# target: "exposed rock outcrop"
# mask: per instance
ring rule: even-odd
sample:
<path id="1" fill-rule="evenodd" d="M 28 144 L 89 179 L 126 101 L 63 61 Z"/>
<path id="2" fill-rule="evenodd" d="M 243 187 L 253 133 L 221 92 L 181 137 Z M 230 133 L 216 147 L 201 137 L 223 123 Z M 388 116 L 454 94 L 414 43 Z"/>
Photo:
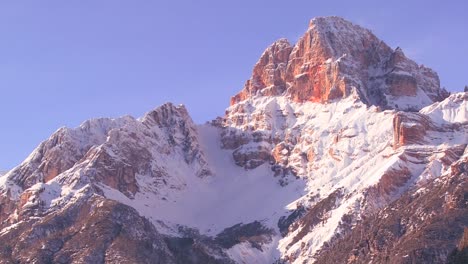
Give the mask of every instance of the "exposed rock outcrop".
<path id="1" fill-rule="evenodd" d="M 394 123 L 394 148 L 411 144 L 424 144 L 424 139 L 429 130 L 435 130 L 434 127 L 429 118 L 423 115 L 416 113 L 398 112 L 394 117 L 393 123 Z"/>
<path id="2" fill-rule="evenodd" d="M 244 100 L 254 95 L 259 94 L 263 96 L 274 96 L 282 94 L 286 88 L 285 76 L 290 54 L 293 48 L 286 39 L 280 39 L 267 48 L 258 61 L 253 70 L 252 77 L 246 83 L 243 90 L 238 94 L 231 98 L 231 105 Z"/>
<path id="3" fill-rule="evenodd" d="M 255 96 L 275 96 L 284 94 L 290 97 L 293 101 L 300 102 L 310 101 L 315 102 L 327 102 L 349 96 L 355 89 L 363 102 L 385 108 L 408 109 L 418 110 L 429 103 L 442 100 L 448 96 L 448 92 L 441 88 L 437 74 L 433 71 L 408 59 L 400 48 L 393 50 L 379 39 L 370 31 L 338 17 L 323 17 L 311 20 L 308 30 L 293 47 L 286 40 L 282 39 L 271 45 L 263 54 L 255 66 L 251 78 L 246 84 L 243 90 L 231 99 L 231 105 Z M 419 100 L 403 99 L 409 97 L 415 97 L 419 96 Z"/>

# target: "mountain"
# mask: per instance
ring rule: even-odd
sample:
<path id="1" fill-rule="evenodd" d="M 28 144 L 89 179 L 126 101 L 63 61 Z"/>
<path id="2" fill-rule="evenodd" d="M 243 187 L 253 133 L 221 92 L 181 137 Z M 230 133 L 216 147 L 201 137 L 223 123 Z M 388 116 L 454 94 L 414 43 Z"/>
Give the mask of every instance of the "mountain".
<path id="1" fill-rule="evenodd" d="M 417 64 L 406 57 L 400 48 L 393 50 L 374 35 L 368 30 L 337 17 L 323 17 L 312 20 L 307 31 L 293 47 L 287 40 L 281 39 L 271 45 L 263 54 L 254 68 L 252 78 L 248 80 L 243 90 L 231 99 L 231 106 L 253 95 L 275 96 L 286 95 L 294 102 L 327 102 L 346 97 L 354 93 L 358 95 L 361 101 L 369 105 L 375 105 L 387 109 L 418 110 L 435 101 L 439 101 L 447 97 L 448 92 L 440 88 L 439 78 L 433 70 Z"/>
<path id="2" fill-rule="evenodd" d="M 167 103 L 136 119 L 129 116 L 113 119 L 104 118 L 90 120 L 75 128 L 61 128 L 34 150 L 27 159 L 0 179 L 0 263 L 272 263 L 442 263 L 463 258 L 465 248 L 462 237 L 468 224 L 467 194 L 468 158 L 468 92 L 451 94 L 440 87 L 439 78 L 435 72 L 408 59 L 400 48 L 392 49 L 367 30 L 338 17 L 322 17 L 312 19 L 304 36 L 293 46 L 285 39 L 277 40 L 262 54 L 244 88 L 232 98 L 224 116 L 202 125 L 195 125 L 184 106 Z"/>

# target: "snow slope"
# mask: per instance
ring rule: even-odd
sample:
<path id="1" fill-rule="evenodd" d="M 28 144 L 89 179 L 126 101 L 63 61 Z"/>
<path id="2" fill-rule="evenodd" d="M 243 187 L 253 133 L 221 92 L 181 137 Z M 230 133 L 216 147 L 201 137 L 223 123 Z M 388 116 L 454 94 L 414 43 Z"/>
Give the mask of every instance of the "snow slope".
<path id="1" fill-rule="evenodd" d="M 248 223 L 258 220 L 264 221 L 267 225 L 274 227 L 279 217 L 286 212 L 285 206 L 303 195 L 304 186 L 302 181 L 298 181 L 284 188 L 277 184 L 266 165 L 255 170 L 247 171 L 235 165 L 232 160 L 231 152 L 220 149 L 219 134 L 218 129 L 209 125 L 199 126 L 200 142 L 208 161 L 214 173 L 213 177 L 207 178 L 199 178 L 189 175 L 185 183 L 187 187 L 177 192 L 168 193 L 162 200 L 157 193 L 145 192 L 136 194 L 134 198 L 130 199 L 124 195 L 110 188 L 105 188 L 106 197 L 114 199 L 134 207 L 143 215 L 153 220 L 156 224 L 161 220 L 167 225 L 183 225 L 196 228 L 205 234 L 214 235 L 226 228 L 239 223 Z M 194 174 L 190 169 L 181 173 L 187 175 Z M 173 170 L 170 174 L 174 174 Z"/>
<path id="2" fill-rule="evenodd" d="M 394 119 L 397 112 L 393 110 L 381 111 L 375 107 L 369 107 L 352 96 L 341 100 L 324 104 L 308 102 L 302 103 L 295 103 L 282 96 L 278 97 L 254 97 L 229 107 L 224 125 L 239 135 L 253 128 L 265 138 L 276 138 L 273 142 L 258 142 L 250 141 L 238 148 L 250 152 L 257 145 L 273 150 L 281 146 L 287 145 L 275 160 L 283 161 L 299 177 L 306 182 L 306 195 L 289 205 L 289 209 L 293 210 L 301 207 L 312 208 L 337 191 L 341 191 L 343 197 L 338 200 L 336 205 L 331 206 L 322 220 L 321 224 L 310 227 L 300 226 L 281 239 L 278 246 L 282 256 L 287 256 L 291 262 L 296 263 L 312 259 L 325 243 L 331 240 L 342 231 L 343 217 L 350 214 L 356 222 L 364 215 L 383 207 L 411 188 L 421 183 L 439 176 L 451 168 L 447 160 L 447 152 L 456 152 L 468 142 L 466 125 L 454 129 L 441 129 L 453 123 L 466 122 L 466 94 L 455 94 L 443 101 L 421 110 L 421 114 L 427 114 L 432 126 L 441 128 L 429 132 L 422 140 L 426 144 L 397 147 L 394 141 Z M 299 235 L 304 228 L 308 228 L 306 236 Z"/>
<path id="3" fill-rule="evenodd" d="M 468 119 L 468 93 L 457 93 L 453 94 L 448 98 L 444 101 L 433 104 L 424 108 L 420 112 L 428 116 L 436 122 L 439 123 L 447 122 L 450 123 L 466 123 Z"/>

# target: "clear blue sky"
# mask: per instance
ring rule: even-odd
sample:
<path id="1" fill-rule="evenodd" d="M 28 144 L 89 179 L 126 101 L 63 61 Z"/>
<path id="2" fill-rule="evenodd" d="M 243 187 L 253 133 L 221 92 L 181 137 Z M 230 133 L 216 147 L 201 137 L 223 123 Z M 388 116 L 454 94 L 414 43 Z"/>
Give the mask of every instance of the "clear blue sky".
<path id="1" fill-rule="evenodd" d="M 249 77 L 253 66 L 265 48 L 276 39 L 286 37 L 293 43 L 304 33 L 311 18 L 317 16 L 338 15 L 369 28 L 392 47 L 401 46 L 408 56 L 436 70 L 439 74 L 443 85 L 450 91 L 461 91 L 468 82 L 468 5 L 465 0 L 449 1 L 384 1 L 317 1 L 278 1 L 274 0 L 198 1 L 155 1 L 84 0 L 76 1 L 22 0 L 22 1 L 0 1 L 0 132 L 0 169 L 9 169 L 18 164 L 43 140 L 61 126 L 77 127 L 84 120 L 95 117 L 115 117 L 127 114 L 138 116 L 167 101 L 185 104 L 196 122 L 201 123 L 223 114 L 231 96 L 238 92 Z"/>

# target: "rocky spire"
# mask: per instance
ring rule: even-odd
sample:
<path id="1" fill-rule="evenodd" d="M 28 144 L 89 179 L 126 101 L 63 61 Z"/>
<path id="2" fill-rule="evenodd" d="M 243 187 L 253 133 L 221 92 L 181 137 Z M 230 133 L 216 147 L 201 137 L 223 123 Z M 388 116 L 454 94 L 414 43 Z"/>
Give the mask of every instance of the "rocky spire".
<path id="1" fill-rule="evenodd" d="M 363 102 L 385 108 L 407 109 L 416 110 L 434 102 L 443 99 L 449 95 L 445 90 L 440 88 L 439 78 L 435 72 L 408 59 L 400 48 L 394 50 L 380 40 L 369 30 L 338 17 L 320 17 L 312 19 L 306 32 L 293 47 L 286 40 L 282 39 L 277 41 L 267 48 L 254 68 L 252 76 L 247 82 L 243 90 L 238 94 L 231 98 L 231 105 L 251 97 L 284 95 L 297 102 L 325 102 L 346 97 L 351 94 L 352 90 L 356 90 Z"/>
<path id="2" fill-rule="evenodd" d="M 286 87 L 285 78 L 286 68 L 292 48 L 292 47 L 287 39 L 279 39 L 269 46 L 264 52 L 254 67 L 252 76 L 246 83 L 243 90 L 238 94 L 231 98 L 231 105 L 255 95 L 259 94 L 263 96 L 280 95 L 285 91 Z"/>

